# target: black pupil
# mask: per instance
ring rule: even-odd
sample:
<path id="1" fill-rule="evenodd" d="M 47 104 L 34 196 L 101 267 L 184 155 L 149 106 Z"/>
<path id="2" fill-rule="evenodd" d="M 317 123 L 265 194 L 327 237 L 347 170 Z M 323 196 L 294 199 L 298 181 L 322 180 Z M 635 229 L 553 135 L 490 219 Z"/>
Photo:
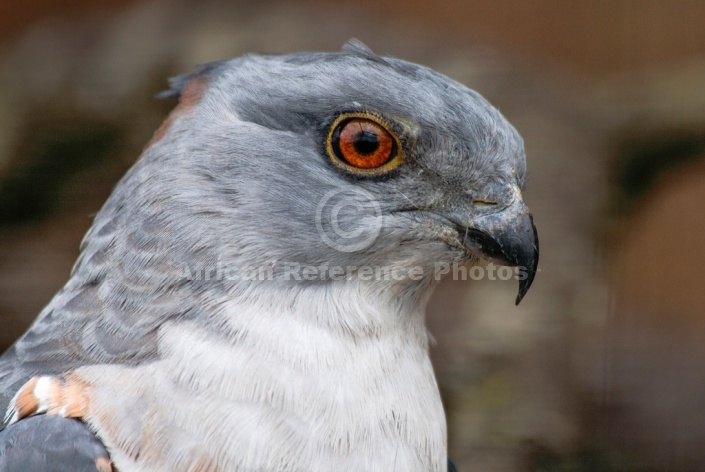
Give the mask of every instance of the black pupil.
<path id="1" fill-rule="evenodd" d="M 380 143 L 377 135 L 373 133 L 366 131 L 360 131 L 356 136 L 353 144 L 355 149 L 359 154 L 364 155 L 368 155 L 374 153 L 378 148 Z"/>

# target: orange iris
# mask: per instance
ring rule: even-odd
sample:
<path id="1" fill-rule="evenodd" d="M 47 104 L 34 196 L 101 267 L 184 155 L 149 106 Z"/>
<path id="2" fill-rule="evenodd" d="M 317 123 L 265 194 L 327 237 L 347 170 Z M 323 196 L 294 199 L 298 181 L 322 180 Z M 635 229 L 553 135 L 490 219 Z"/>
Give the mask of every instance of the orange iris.
<path id="1" fill-rule="evenodd" d="M 372 169 L 382 166 L 394 156 L 396 144 L 394 139 L 384 127 L 374 121 L 362 118 L 354 118 L 342 122 L 335 131 L 333 137 L 334 150 L 340 159 L 355 167 L 363 169 Z"/>

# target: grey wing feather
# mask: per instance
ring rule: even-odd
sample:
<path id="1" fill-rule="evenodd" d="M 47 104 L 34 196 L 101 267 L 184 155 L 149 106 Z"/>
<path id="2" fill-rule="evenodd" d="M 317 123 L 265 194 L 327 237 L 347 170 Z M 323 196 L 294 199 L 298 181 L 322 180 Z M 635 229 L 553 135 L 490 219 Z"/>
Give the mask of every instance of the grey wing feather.
<path id="1" fill-rule="evenodd" d="M 94 472 L 106 469 L 109 459 L 107 451 L 100 441 L 86 425 L 77 420 L 55 416 L 40 415 L 22 420 L 0 432 L 0 472 L 22 471 L 27 472 Z"/>
<path id="2" fill-rule="evenodd" d="M 182 226 L 183 204 L 169 199 L 165 192 L 155 192 L 154 176 L 163 173 L 163 159 L 176 151 L 167 146 L 165 150 L 150 148 L 123 178 L 97 216 L 81 245 L 81 252 L 68 282 L 44 309 L 30 328 L 0 359 L 0 413 L 4 413 L 10 400 L 22 385 L 34 375 L 58 375 L 78 366 L 112 363 L 135 365 L 157 359 L 157 331 L 166 321 L 175 317 L 188 317 L 203 309 L 202 298 L 217 289 L 184 278 L 180 267 L 213 267 L 217 258 L 217 242 L 206 234 L 190 235 Z M 171 79 L 172 90 L 164 96 L 178 97 L 191 79 L 215 73 L 222 63 L 214 62 L 199 67 L 194 73 Z"/>
<path id="3" fill-rule="evenodd" d="M 0 413 L 4 413 L 10 400 L 23 383 L 34 375 L 56 375 L 83 365 L 114 363 L 137 365 L 157 358 L 157 329 L 171 317 L 186 315 L 193 310 L 196 297 L 192 291 L 198 290 L 178 276 L 175 259 L 187 260 L 191 255 L 185 250 L 180 254 L 177 248 L 165 247 L 156 241 L 178 241 L 178 237 L 164 239 L 167 224 L 161 224 L 158 215 L 136 217 L 135 212 L 159 212 L 148 205 L 127 207 L 123 203 L 139 183 L 138 179 L 127 179 L 116 190 L 98 215 L 82 244 L 80 256 L 66 285 L 45 308 L 30 328 L 0 359 Z"/>

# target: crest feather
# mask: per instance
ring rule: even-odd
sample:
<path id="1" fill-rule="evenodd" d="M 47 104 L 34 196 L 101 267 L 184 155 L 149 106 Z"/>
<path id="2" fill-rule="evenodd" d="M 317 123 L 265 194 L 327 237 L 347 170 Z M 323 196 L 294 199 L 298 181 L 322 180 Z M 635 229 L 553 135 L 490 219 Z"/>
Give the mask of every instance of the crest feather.
<path id="1" fill-rule="evenodd" d="M 355 38 L 351 38 L 342 46 L 341 51 L 342 52 L 367 59 L 376 62 L 387 65 L 390 65 L 385 59 L 380 56 L 376 54 L 366 45 L 361 41 Z"/>
<path id="2" fill-rule="evenodd" d="M 222 65 L 224 61 L 215 61 L 199 65 L 194 72 L 173 77 L 167 80 L 170 88 L 156 94 L 156 98 L 161 99 L 176 99 L 180 98 L 185 89 L 192 80 L 199 78 L 203 78 L 208 76 Z"/>

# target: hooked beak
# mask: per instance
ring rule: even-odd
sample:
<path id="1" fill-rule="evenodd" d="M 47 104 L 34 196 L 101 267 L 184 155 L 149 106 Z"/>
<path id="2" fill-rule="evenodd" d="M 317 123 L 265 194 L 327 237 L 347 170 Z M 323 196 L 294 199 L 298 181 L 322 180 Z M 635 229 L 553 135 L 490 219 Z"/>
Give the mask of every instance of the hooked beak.
<path id="1" fill-rule="evenodd" d="M 517 194 L 511 204 L 502 210 L 473 218 L 467 222 L 455 215 L 452 219 L 459 227 L 462 244 L 470 251 L 494 262 L 507 266 L 519 267 L 519 289 L 516 301 L 517 306 L 530 288 L 536 274 L 539 260 L 539 244 L 536 229 L 533 223 L 533 219 L 521 197 Z"/>

